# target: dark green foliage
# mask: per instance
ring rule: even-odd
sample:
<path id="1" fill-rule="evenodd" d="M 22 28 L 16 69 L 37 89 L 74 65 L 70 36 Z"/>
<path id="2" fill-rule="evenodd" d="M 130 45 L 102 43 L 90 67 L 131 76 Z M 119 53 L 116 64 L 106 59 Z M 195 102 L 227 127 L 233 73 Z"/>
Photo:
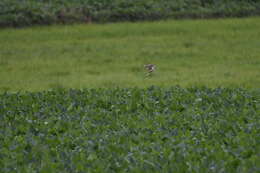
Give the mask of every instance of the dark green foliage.
<path id="1" fill-rule="evenodd" d="M 185 89 L 177 87 L 165 88 L 150 87 L 146 89 L 105 89 L 61 90 L 30 93 L 6 93 L 0 95 L 0 172 L 51 172 L 193 172 L 259 172 L 260 154 L 260 104 L 259 91 L 248 91 L 240 89 L 229 89 L 219 88 L 215 89 L 203 88 L 191 88 Z"/>
<path id="2" fill-rule="evenodd" d="M 260 15 L 260 1 L 254 0 L 176 0 L 97 0 L 0 0 L 0 26 L 26 26 L 36 24 L 70 23 L 81 22 L 89 23 L 93 21 L 96 22 L 131 21 L 146 20 L 154 20 L 170 18 L 200 18 L 223 17 L 237 17 L 255 15 Z"/>

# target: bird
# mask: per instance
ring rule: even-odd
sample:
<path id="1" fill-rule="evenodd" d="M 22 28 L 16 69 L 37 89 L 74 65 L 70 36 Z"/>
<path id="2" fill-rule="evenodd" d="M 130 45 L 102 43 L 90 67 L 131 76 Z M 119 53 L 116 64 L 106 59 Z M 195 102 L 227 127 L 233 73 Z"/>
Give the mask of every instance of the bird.
<path id="1" fill-rule="evenodd" d="M 147 76 L 148 75 L 149 76 L 155 71 L 155 67 L 157 67 L 153 64 L 147 64 L 143 66 L 145 67 L 145 68 L 148 72 Z"/>

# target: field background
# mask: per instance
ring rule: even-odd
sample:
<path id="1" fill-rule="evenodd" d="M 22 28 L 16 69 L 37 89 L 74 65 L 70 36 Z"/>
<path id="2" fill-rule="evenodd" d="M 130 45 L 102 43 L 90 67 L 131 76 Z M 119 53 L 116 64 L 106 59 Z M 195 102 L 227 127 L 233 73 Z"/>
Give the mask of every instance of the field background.
<path id="1" fill-rule="evenodd" d="M 124 87 L 130 87 L 134 86 L 143 87 L 152 85 L 165 86 L 179 85 L 184 87 L 189 86 L 234 87 L 256 88 L 260 86 L 260 58 L 259 54 L 260 26 L 260 17 L 237 19 L 199 20 L 168 21 L 133 23 L 123 23 L 100 25 L 95 24 L 89 25 L 56 26 L 46 27 L 35 27 L 23 29 L 0 29 L 0 91 L 9 91 L 28 90 L 33 91 L 58 88 L 113 87 L 117 86 Z M 148 63 L 156 64 L 157 69 L 154 75 L 150 77 L 145 77 L 145 71 L 143 65 Z"/>
<path id="2" fill-rule="evenodd" d="M 100 173 L 107 172 L 192 172 L 197 173 L 206 172 L 219 173 L 223 172 L 236 173 L 259 172 L 260 154 L 260 89 L 260 17 L 252 17 L 260 14 L 260 0 L 131 0 L 126 1 L 120 0 L 0 0 L 0 160 L 0 172 L 42 173 L 71 172 L 79 173 L 86 172 Z M 144 65 L 149 63 L 155 64 L 157 68 L 152 76 L 147 77 Z M 205 19 L 223 17 L 247 17 L 251 18 Z M 190 18 L 186 20 L 172 20 L 177 18 Z M 204 18 L 204 20 L 190 20 L 192 18 Z M 98 24 L 108 22 L 120 22 L 122 23 Z M 129 23 L 142 20 L 146 22 Z"/>

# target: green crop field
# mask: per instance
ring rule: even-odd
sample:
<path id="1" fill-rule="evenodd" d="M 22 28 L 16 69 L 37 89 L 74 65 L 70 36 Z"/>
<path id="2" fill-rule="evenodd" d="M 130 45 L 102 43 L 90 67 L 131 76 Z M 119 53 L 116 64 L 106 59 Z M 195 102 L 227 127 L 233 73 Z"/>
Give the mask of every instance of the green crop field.
<path id="1" fill-rule="evenodd" d="M 68 90 L 61 89 L 52 91 L 17 93 L 5 93 L 0 95 L 0 172 L 12 172 L 31 173 L 35 172 L 46 173 L 69 172 L 80 173 L 89 172 L 93 173 L 116 172 L 160 172 L 164 173 L 175 172 L 181 173 L 192 172 L 199 173 L 204 172 L 221 173 L 219 172 L 237 173 L 260 172 L 260 166 L 260 117 L 260 90 L 227 89 L 221 88 L 212 89 L 208 88 L 185 88 L 176 87 L 166 88 L 150 87 L 145 89 L 131 88 Z"/>
<path id="2" fill-rule="evenodd" d="M 99 25 L 95 24 L 91 25 L 56 26 L 46 27 L 35 27 L 23 29 L 0 29 L 0 91 L 38 91 L 53 88 L 83 88 L 88 87 L 92 88 L 101 87 L 131 87 L 135 86 L 144 87 L 155 85 L 164 87 L 178 85 L 185 87 L 193 86 L 258 88 L 260 84 L 260 58 L 259 54 L 260 26 L 260 17 L 255 18 L 235 19 L 166 21 L 135 23 L 123 23 Z M 156 64 L 157 68 L 153 76 L 147 77 L 143 66 L 148 63 Z"/>
<path id="3" fill-rule="evenodd" d="M 83 173 L 87 172 L 96 173 L 130 172 L 137 173 L 144 172 L 211 173 L 238 173 L 260 172 L 260 56 L 259 51 L 260 29 L 260 17 L 205 20 L 170 20 L 153 22 L 121 23 L 106 24 L 35 26 L 21 29 L 10 28 L 0 29 L 0 172 L 41 173 Z M 143 65 L 151 63 L 157 65 L 155 70 L 149 77 Z M 0 12 L 0 19 L 4 16 Z"/>

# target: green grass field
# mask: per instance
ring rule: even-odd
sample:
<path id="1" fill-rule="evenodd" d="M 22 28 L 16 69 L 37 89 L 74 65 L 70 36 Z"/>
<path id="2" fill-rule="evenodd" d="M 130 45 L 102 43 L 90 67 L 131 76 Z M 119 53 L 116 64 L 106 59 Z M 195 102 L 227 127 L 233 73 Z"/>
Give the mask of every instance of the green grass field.
<path id="1" fill-rule="evenodd" d="M 146 87 L 151 85 L 166 86 L 179 85 L 183 87 L 204 85 L 210 87 L 235 87 L 256 88 L 260 87 L 260 54 L 259 50 L 260 30 L 260 17 L 237 19 L 193 20 L 130 23 L 124 23 L 97 25 L 98 24 L 85 25 L 36 27 L 21 29 L 0 29 L 0 91 L 33 91 L 58 88 L 112 87 L 116 86 L 123 87 Z M 150 77 L 145 77 L 145 70 L 142 66 L 147 63 L 157 64 L 157 69 L 154 75 Z"/>

